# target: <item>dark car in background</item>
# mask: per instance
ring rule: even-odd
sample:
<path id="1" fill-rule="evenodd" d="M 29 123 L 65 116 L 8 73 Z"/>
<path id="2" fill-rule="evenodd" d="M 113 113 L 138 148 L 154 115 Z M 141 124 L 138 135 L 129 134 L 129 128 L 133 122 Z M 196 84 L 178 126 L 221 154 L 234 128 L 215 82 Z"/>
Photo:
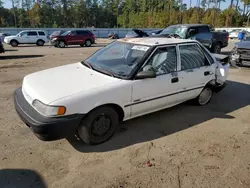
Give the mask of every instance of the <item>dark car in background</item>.
<path id="1" fill-rule="evenodd" d="M 157 34 L 152 32 L 150 35 L 150 32 L 146 33 L 147 32 L 137 29 L 133 29 L 133 33 L 129 35 L 127 33 L 126 37 L 128 38 L 149 37 L 170 37 L 186 39 L 193 39 L 198 41 L 204 45 L 210 52 L 215 53 L 220 53 L 222 48 L 228 46 L 229 34 L 228 32 L 218 32 L 212 31 L 212 30 L 209 25 L 205 24 L 179 24 L 175 25 L 172 25 L 161 31 L 156 32 L 159 34 Z"/>
<path id="2" fill-rule="evenodd" d="M 178 38 L 189 39 L 193 39 L 198 41 L 204 45 L 210 52 L 215 53 L 220 53 L 222 48 L 223 48 L 228 46 L 229 34 L 228 32 L 219 32 L 213 31 L 213 30 L 209 25 L 205 24 L 176 24 L 178 25 L 173 25 L 168 27 L 165 29 L 160 33 L 153 36 L 159 37 L 159 36 L 163 37 L 167 37 L 172 36 Z"/>
<path id="3" fill-rule="evenodd" d="M 5 51 L 4 47 L 3 46 L 1 38 L 0 41 L 0 53 L 4 53 Z"/>
<path id="4" fill-rule="evenodd" d="M 95 37 L 93 33 L 91 31 L 87 30 L 70 30 L 72 31 L 67 31 L 60 35 L 56 37 L 51 40 L 52 45 L 53 45 L 56 47 L 64 48 L 65 46 L 74 45 L 79 45 L 82 47 L 84 46 L 89 47 L 93 44 L 95 43 Z"/>
<path id="5" fill-rule="evenodd" d="M 7 33 L 0 33 L 0 39 L 3 43 L 4 42 L 4 38 L 8 36 L 11 36 L 11 34 Z"/>
<path id="6" fill-rule="evenodd" d="M 242 42 L 237 42 L 235 43 L 231 53 L 231 64 L 234 65 L 246 66 L 250 66 L 250 41 L 240 41 Z"/>

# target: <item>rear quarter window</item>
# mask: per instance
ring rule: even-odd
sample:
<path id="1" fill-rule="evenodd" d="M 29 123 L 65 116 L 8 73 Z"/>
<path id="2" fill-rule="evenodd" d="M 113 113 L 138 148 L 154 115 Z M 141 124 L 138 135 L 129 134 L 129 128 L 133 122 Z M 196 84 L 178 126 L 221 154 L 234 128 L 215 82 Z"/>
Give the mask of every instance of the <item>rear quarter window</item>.
<path id="1" fill-rule="evenodd" d="M 41 36 L 45 36 L 45 33 L 41 31 L 40 31 L 37 33 Z"/>

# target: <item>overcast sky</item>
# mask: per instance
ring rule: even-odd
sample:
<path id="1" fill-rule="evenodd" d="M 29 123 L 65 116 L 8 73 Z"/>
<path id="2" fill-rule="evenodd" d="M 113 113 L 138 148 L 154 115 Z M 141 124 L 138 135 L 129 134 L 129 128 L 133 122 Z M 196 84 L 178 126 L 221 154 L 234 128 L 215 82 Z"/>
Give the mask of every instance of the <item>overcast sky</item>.
<path id="1" fill-rule="evenodd" d="M 11 8 L 11 0 L 3 0 L 4 4 L 4 7 L 7 8 Z M 221 5 L 222 10 L 223 9 L 227 8 L 230 2 L 231 1 L 226 1 L 228 2 L 222 2 Z M 189 7 L 189 2 L 191 1 L 188 0 L 183 0 L 183 3 L 186 3 Z M 196 5 L 196 1 L 192 0 L 193 2 L 192 1 L 192 6 L 195 6 Z M 240 3 L 239 4 L 242 8 L 242 3 Z"/>

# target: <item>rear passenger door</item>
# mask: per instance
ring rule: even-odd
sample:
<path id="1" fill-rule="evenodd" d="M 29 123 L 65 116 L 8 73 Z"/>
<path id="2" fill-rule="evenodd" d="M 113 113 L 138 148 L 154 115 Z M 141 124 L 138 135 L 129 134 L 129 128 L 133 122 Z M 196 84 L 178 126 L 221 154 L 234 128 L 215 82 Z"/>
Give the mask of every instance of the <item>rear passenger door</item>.
<path id="1" fill-rule="evenodd" d="M 207 83 L 211 80 L 215 78 L 215 70 L 213 69 L 211 64 L 200 45 L 196 43 L 188 43 L 184 44 L 179 44 L 178 46 L 179 56 L 181 64 L 179 75 L 180 83 L 182 88 L 181 97 L 183 101 L 191 99 L 197 97 Z"/>
<path id="2" fill-rule="evenodd" d="M 89 34 L 88 31 L 80 30 L 78 31 L 77 32 L 77 33 L 79 41 L 78 40 L 79 44 L 84 44 L 87 38 L 88 39 L 89 38 Z"/>
<path id="3" fill-rule="evenodd" d="M 38 39 L 38 35 L 36 31 L 29 31 L 28 33 L 28 37 L 26 39 L 28 40 L 23 43 L 32 43 L 32 44 L 36 43 Z"/>

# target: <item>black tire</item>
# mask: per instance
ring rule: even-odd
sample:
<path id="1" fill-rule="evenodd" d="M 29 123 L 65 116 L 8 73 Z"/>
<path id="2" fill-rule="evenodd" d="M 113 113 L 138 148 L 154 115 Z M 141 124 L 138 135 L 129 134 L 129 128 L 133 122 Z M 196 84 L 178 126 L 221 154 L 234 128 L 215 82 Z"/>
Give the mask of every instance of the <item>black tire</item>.
<path id="1" fill-rule="evenodd" d="M 92 44 L 91 39 L 90 41 L 89 39 L 85 41 L 85 46 L 87 47 L 91 47 Z"/>
<path id="2" fill-rule="evenodd" d="M 15 40 L 11 40 L 10 43 L 11 46 L 13 47 L 17 47 L 19 43 L 17 43 L 19 42 Z"/>
<path id="3" fill-rule="evenodd" d="M 199 106 L 203 106 L 209 103 L 211 100 L 213 96 L 213 89 L 210 87 L 206 86 L 201 92 L 198 97 L 194 99 L 195 104 Z M 209 96 L 207 97 L 208 98 L 204 97 L 205 99 L 205 101 L 203 101 L 202 102 L 201 97 L 204 96 L 204 92 L 208 92 L 207 91 L 209 92 Z"/>
<path id="4" fill-rule="evenodd" d="M 60 48 L 64 48 L 66 46 L 64 41 L 59 41 L 58 44 L 59 49 Z"/>
<path id="5" fill-rule="evenodd" d="M 38 45 L 36 46 L 43 46 L 45 42 L 42 40 L 38 40 L 36 44 Z"/>
<path id="6" fill-rule="evenodd" d="M 104 106 L 96 109 L 89 113 L 82 121 L 80 126 L 79 126 L 77 131 L 79 138 L 83 141 L 88 144 L 93 145 L 99 144 L 104 142 L 111 138 L 115 132 L 119 124 L 119 118 L 118 114 L 114 108 L 108 106 Z"/>
<path id="7" fill-rule="evenodd" d="M 221 52 L 221 44 L 217 43 L 213 45 L 212 48 L 212 53 L 215 53 L 220 54 Z"/>

